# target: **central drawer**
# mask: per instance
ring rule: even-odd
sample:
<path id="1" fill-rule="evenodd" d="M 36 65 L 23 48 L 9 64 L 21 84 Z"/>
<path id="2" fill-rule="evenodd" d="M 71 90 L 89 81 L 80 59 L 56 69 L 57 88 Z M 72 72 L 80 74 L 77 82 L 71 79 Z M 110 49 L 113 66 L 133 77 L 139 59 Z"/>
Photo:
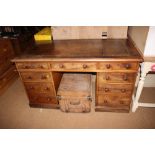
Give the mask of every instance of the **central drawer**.
<path id="1" fill-rule="evenodd" d="M 133 83 L 135 80 L 135 75 L 137 74 L 133 73 L 98 73 L 98 80 L 99 84 L 106 83 Z"/>
<path id="2" fill-rule="evenodd" d="M 39 81 L 46 82 L 52 82 L 52 76 L 50 72 L 20 72 L 20 74 L 24 82 L 41 82 Z"/>
<path id="3" fill-rule="evenodd" d="M 86 63 L 88 62 L 84 63 L 85 62 L 81 63 L 75 63 L 67 62 L 61 63 L 57 62 L 55 63 L 51 63 L 51 67 L 53 71 L 95 71 L 97 68 L 96 63 Z"/>

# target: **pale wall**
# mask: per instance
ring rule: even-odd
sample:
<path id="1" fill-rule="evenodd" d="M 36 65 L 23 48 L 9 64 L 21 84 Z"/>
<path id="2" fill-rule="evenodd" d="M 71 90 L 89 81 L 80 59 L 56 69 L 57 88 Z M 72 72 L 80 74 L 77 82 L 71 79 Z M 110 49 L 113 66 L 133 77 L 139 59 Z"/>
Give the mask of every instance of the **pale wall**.
<path id="1" fill-rule="evenodd" d="M 136 45 L 139 50 L 142 52 L 140 53 L 144 53 L 145 46 L 148 32 L 149 30 L 149 26 L 129 26 L 128 30 L 128 34 L 132 39 Z"/>

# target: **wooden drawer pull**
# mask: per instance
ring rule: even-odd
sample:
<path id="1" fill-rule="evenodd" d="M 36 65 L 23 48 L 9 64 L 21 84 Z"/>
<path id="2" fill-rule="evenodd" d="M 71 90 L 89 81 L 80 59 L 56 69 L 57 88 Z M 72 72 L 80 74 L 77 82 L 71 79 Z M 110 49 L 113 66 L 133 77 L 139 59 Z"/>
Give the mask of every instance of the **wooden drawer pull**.
<path id="1" fill-rule="evenodd" d="M 49 91 L 50 89 L 51 88 L 47 87 L 43 90 Z"/>
<path id="2" fill-rule="evenodd" d="M 64 68 L 64 65 L 62 64 L 59 65 L 60 68 Z"/>
<path id="3" fill-rule="evenodd" d="M 106 76 L 106 80 L 110 80 L 110 77 L 108 76 Z"/>
<path id="4" fill-rule="evenodd" d="M 44 66 L 42 65 L 39 66 L 41 67 L 39 68 L 44 69 Z"/>
<path id="5" fill-rule="evenodd" d="M 47 97 L 47 101 L 51 101 L 51 98 L 49 97 Z"/>
<path id="6" fill-rule="evenodd" d="M 104 100 L 104 103 L 107 104 L 109 102 L 106 100 Z"/>
<path id="7" fill-rule="evenodd" d="M 49 75 L 44 75 L 40 78 L 43 79 L 48 79 L 49 77 Z"/>
<path id="8" fill-rule="evenodd" d="M 126 89 L 121 89 L 121 92 L 124 93 L 126 92 Z"/>
<path id="9" fill-rule="evenodd" d="M 124 75 L 123 78 L 124 81 L 127 81 L 128 79 L 127 75 Z"/>
<path id="10" fill-rule="evenodd" d="M 28 76 L 28 79 L 32 79 L 32 77 L 30 76 Z"/>
<path id="11" fill-rule="evenodd" d="M 124 104 L 124 102 L 122 101 L 120 101 L 120 104 Z"/>
<path id="12" fill-rule="evenodd" d="M 85 64 L 83 64 L 83 68 L 85 69 L 89 67 Z"/>
<path id="13" fill-rule="evenodd" d="M 31 90 L 33 90 L 36 89 L 32 86 L 31 85 L 29 89 Z"/>
<path id="14" fill-rule="evenodd" d="M 111 65 L 110 64 L 106 64 L 106 68 L 109 69 L 111 68 Z"/>
<path id="15" fill-rule="evenodd" d="M 105 88 L 105 92 L 109 92 L 109 88 Z"/>
<path id="16" fill-rule="evenodd" d="M 131 67 L 131 65 L 130 64 L 126 64 L 125 67 L 126 69 L 130 69 Z"/>

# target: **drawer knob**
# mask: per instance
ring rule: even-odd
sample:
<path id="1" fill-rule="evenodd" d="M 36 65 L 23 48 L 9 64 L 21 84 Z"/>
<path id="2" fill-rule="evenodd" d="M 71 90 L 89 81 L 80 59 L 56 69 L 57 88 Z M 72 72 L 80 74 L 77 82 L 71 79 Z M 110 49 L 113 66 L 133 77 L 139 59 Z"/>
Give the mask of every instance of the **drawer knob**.
<path id="1" fill-rule="evenodd" d="M 109 88 L 105 88 L 105 92 L 109 92 Z"/>
<path id="2" fill-rule="evenodd" d="M 40 78 L 43 79 L 48 79 L 49 77 L 49 75 L 44 75 Z"/>
<path id="3" fill-rule="evenodd" d="M 126 92 L 126 89 L 121 89 L 121 92 L 124 93 Z"/>
<path id="4" fill-rule="evenodd" d="M 124 102 L 122 101 L 120 101 L 120 104 L 124 104 Z"/>
<path id="5" fill-rule="evenodd" d="M 51 98 L 49 97 L 47 97 L 47 101 L 51 101 Z"/>
<path id="6" fill-rule="evenodd" d="M 28 79 L 32 79 L 32 77 L 30 76 L 28 76 Z"/>
<path id="7" fill-rule="evenodd" d="M 46 87 L 45 90 L 49 91 L 51 89 L 48 87 Z"/>
<path id="8" fill-rule="evenodd" d="M 62 64 L 59 65 L 60 68 L 64 68 L 64 65 Z"/>
<path id="9" fill-rule="evenodd" d="M 83 64 L 83 68 L 85 69 L 89 67 L 85 64 Z"/>
<path id="10" fill-rule="evenodd" d="M 110 64 L 106 64 L 106 68 L 109 69 L 111 68 L 111 65 Z"/>
<path id="11" fill-rule="evenodd" d="M 125 67 L 126 69 L 130 69 L 131 67 L 131 65 L 130 64 L 126 64 Z"/>
<path id="12" fill-rule="evenodd" d="M 127 81 L 128 79 L 127 75 L 124 75 L 123 78 L 124 81 Z"/>
<path id="13" fill-rule="evenodd" d="M 28 69 L 32 68 L 30 67 L 32 66 L 26 66 L 23 68 Z"/>
<path id="14" fill-rule="evenodd" d="M 44 65 L 40 65 L 40 68 L 43 69 L 45 68 Z"/>
<path id="15" fill-rule="evenodd" d="M 106 76 L 106 80 L 110 80 L 110 77 L 108 76 Z"/>
<path id="16" fill-rule="evenodd" d="M 34 90 L 34 87 L 32 86 L 30 86 L 30 90 Z"/>
<path id="17" fill-rule="evenodd" d="M 3 52 L 6 52 L 8 50 L 5 48 L 3 48 Z"/>
<path id="18" fill-rule="evenodd" d="M 104 100 L 104 104 L 107 104 L 109 102 L 106 100 Z"/>

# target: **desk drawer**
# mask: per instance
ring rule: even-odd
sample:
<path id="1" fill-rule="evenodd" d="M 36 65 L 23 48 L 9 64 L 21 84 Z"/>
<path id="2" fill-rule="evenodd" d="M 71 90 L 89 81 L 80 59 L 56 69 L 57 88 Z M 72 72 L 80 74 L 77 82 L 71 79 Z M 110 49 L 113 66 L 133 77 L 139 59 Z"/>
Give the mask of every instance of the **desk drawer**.
<path id="1" fill-rule="evenodd" d="M 119 95 L 124 94 L 122 95 L 127 94 L 131 94 L 133 89 L 133 85 L 131 84 L 123 84 L 125 85 L 117 84 L 110 84 L 104 83 L 106 84 L 99 84 L 97 90 L 99 94 L 102 93 L 119 93 Z"/>
<path id="2" fill-rule="evenodd" d="M 17 69 L 21 69 L 30 70 L 37 69 L 42 70 L 49 69 L 48 63 L 40 62 L 24 62 L 26 63 L 22 62 L 18 62 L 17 64 L 16 62 Z"/>
<path id="3" fill-rule="evenodd" d="M 134 73 L 98 73 L 98 80 L 99 84 L 106 83 L 133 83 L 135 79 L 135 75 L 137 74 Z"/>
<path id="4" fill-rule="evenodd" d="M 106 95 L 108 94 L 104 95 L 104 94 L 102 95 L 98 95 L 97 98 L 97 106 L 107 106 L 111 107 L 124 106 L 129 106 L 131 101 L 131 96 L 126 94 L 127 95 L 118 95 L 112 94 Z"/>
<path id="5" fill-rule="evenodd" d="M 29 97 L 30 103 L 37 104 L 45 104 L 43 103 L 48 104 L 58 104 L 56 97 L 54 97 L 48 94 L 32 94 L 34 95 L 29 95 Z"/>
<path id="6" fill-rule="evenodd" d="M 34 82 L 32 81 L 36 82 L 34 81 L 39 82 L 52 82 L 52 76 L 50 72 L 20 72 L 20 74 L 24 82 Z"/>
<path id="7" fill-rule="evenodd" d="M 102 62 L 104 63 L 99 63 L 99 69 L 106 71 L 114 71 L 121 70 L 128 71 L 132 70 L 137 71 L 138 67 L 138 63 L 134 62 Z"/>
<path id="8" fill-rule="evenodd" d="M 37 83 L 29 82 L 25 82 L 24 84 L 26 89 L 28 93 L 28 94 L 39 93 L 49 93 L 53 96 L 55 96 L 54 88 L 52 83 Z"/>
<path id="9" fill-rule="evenodd" d="M 88 71 L 95 70 L 97 69 L 96 64 L 97 63 L 86 63 L 88 62 L 84 63 L 73 63 L 69 62 L 67 63 L 51 63 L 52 70 L 61 71 Z"/>

